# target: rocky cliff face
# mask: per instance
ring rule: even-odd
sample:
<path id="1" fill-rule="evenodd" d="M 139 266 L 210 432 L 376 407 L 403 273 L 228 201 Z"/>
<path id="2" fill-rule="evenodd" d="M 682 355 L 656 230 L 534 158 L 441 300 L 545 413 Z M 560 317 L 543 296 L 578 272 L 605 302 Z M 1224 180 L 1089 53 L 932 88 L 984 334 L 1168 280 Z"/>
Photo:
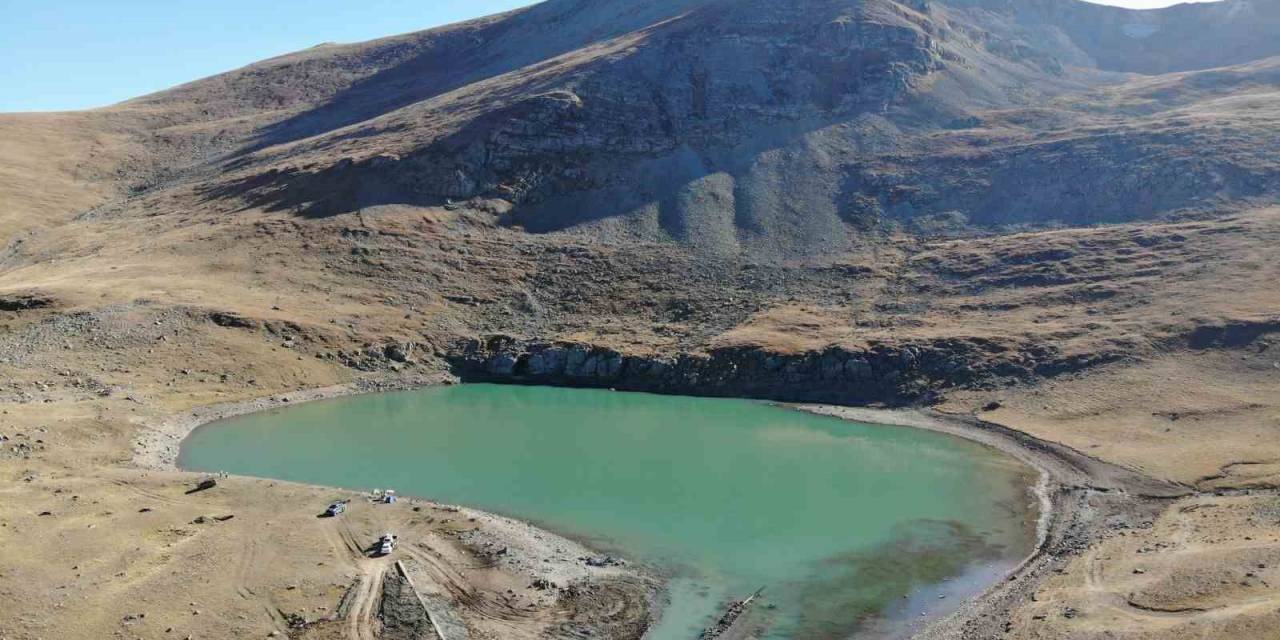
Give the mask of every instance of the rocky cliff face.
<path id="1" fill-rule="evenodd" d="M 590 63 L 557 82 L 561 87 L 512 101 L 408 158 L 401 183 L 424 194 L 458 198 L 503 197 L 518 205 L 547 198 L 563 191 L 601 189 L 614 179 L 621 159 L 669 156 L 683 149 L 738 147 L 763 126 L 886 111 L 929 74 L 942 67 L 942 54 L 930 20 L 892 2 L 874 6 L 884 20 L 872 20 L 867 6 L 850 9 L 846 3 L 828 3 L 799 19 L 793 8 L 773 2 L 740 2 L 697 11 L 672 23 L 657 26 L 629 49 Z M 726 20 L 722 11 L 731 11 L 742 20 Z"/>
<path id="2" fill-rule="evenodd" d="M 870 2 L 705 2 L 638 30 L 528 68 L 517 76 L 499 76 L 502 86 L 475 86 L 450 100 L 454 105 L 433 104 L 411 107 L 414 116 L 436 119 L 448 117 L 434 108 L 466 110 L 465 114 L 389 147 L 390 153 L 362 154 L 319 171 L 283 167 L 276 181 L 292 188 L 289 204 L 306 202 L 322 213 L 350 207 L 352 202 L 500 199 L 520 209 L 554 201 L 553 205 L 521 218 L 520 222 L 543 230 L 575 224 L 580 219 L 632 213 L 685 184 L 744 164 L 738 157 L 786 146 L 798 136 L 830 123 L 891 110 L 942 68 L 948 55 L 937 38 L 942 28 L 927 15 L 905 5 L 877 0 Z M 646 195 L 628 198 L 620 211 L 600 211 L 595 205 L 618 192 L 636 191 L 635 171 L 647 171 L 665 184 L 650 185 Z M 410 113 L 389 114 L 396 124 L 369 123 L 356 135 L 386 139 L 386 130 L 406 126 Z M 333 192 L 357 182 L 362 193 L 333 198 Z M 568 21 L 580 10 L 563 3 Z M 325 149 L 338 140 L 331 138 L 315 142 Z M 679 211 L 666 213 L 667 218 L 687 217 Z"/>
<path id="3" fill-rule="evenodd" d="M 831 347 L 811 352 L 786 354 L 751 348 L 719 348 L 705 353 L 664 356 L 627 355 L 612 349 L 581 344 L 525 342 L 504 335 L 461 343 L 448 357 L 455 372 L 465 379 L 615 388 L 623 390 L 796 401 L 896 405 L 926 403 L 952 388 L 987 388 L 1075 371 L 1119 360 L 1119 352 L 1067 357 L 1052 345 L 1012 345 L 981 339 L 950 339 L 910 344 L 876 344 L 861 348 Z"/>

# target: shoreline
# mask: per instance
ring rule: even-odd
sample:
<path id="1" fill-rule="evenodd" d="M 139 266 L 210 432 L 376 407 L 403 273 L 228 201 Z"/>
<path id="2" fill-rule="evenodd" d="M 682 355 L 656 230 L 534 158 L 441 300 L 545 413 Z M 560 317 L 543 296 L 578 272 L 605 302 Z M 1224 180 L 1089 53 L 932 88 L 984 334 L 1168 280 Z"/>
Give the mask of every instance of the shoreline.
<path id="1" fill-rule="evenodd" d="M 411 495 L 402 495 L 400 500 L 416 511 L 420 508 L 457 514 L 457 518 L 475 525 L 472 530 L 458 534 L 456 539 L 495 567 L 525 578 L 532 585 L 548 585 L 575 601 L 582 598 L 575 590 L 629 591 L 646 604 L 647 630 L 666 605 L 665 582 L 647 567 L 634 563 L 592 565 L 582 562 L 582 558 L 599 558 L 602 553 L 588 544 L 525 520 L 468 506 L 441 502 Z M 357 395 L 423 389 L 451 383 L 449 378 L 429 378 L 368 378 L 338 385 L 293 391 L 243 400 L 200 406 L 168 416 L 156 423 L 145 425 L 136 438 L 132 464 L 140 469 L 195 474 L 208 474 L 178 466 L 182 442 L 198 429 L 225 419 L 285 408 L 295 405 Z M 332 490 L 358 496 L 369 496 L 368 489 L 362 489 L 231 474 L 259 481 L 288 484 L 311 489 Z M 634 598 L 623 597 L 623 602 L 634 603 Z M 621 637 L 639 638 L 643 635 L 625 635 Z M 410 557 L 421 554 L 410 550 Z"/>
<path id="2" fill-rule="evenodd" d="M 984 615 L 992 606 L 984 603 L 1011 581 L 1015 581 L 1045 553 L 1051 531 L 1062 528 L 1066 524 L 1060 516 L 1063 510 L 1060 493 L 1054 490 L 1062 487 L 1046 457 L 1018 444 L 1014 440 L 956 416 L 916 409 L 873 409 L 824 404 L 779 404 L 784 407 L 817 415 L 836 417 L 844 420 L 927 430 L 959 438 L 991 448 L 1020 462 L 1036 473 L 1037 481 L 1028 487 L 1038 503 L 1035 534 L 1036 538 L 1030 554 L 999 575 L 995 581 L 968 598 L 952 611 L 927 621 L 922 628 L 911 634 L 911 638 L 949 637 L 958 634 L 956 627 L 966 619 Z"/>
<path id="3" fill-rule="evenodd" d="M 781 404 L 792 409 L 854 421 L 924 429 L 955 436 L 999 450 L 1036 470 L 1041 476 L 1033 489 L 1042 507 L 1037 526 L 1037 541 L 1032 553 L 982 591 L 966 600 L 957 609 L 930 622 L 911 637 L 926 640 L 962 637 L 994 637 L 1004 630 L 991 626 L 1013 603 L 1031 598 L 1042 579 L 1064 561 L 1072 550 L 1092 544 L 1102 537 L 1109 517 L 1139 518 L 1155 504 L 1194 493 L 1190 488 L 1149 478 L 1134 471 L 1107 463 L 1065 446 L 1042 440 L 1016 430 L 971 416 L 918 409 L 871 409 L 822 404 Z"/>
<path id="4" fill-rule="evenodd" d="M 425 380 L 390 380 L 364 379 L 342 384 L 280 393 L 243 400 L 204 405 L 169 415 L 157 423 L 144 425 L 135 440 L 132 463 L 141 468 L 155 470 L 183 470 L 176 466 L 182 442 L 198 428 L 225 419 L 287 407 L 296 404 L 362 394 L 425 388 L 443 383 L 443 379 Z"/>
<path id="5" fill-rule="evenodd" d="M 910 638 L 943 638 L 959 636 L 964 625 L 984 617 L 1031 589 L 1056 555 L 1049 549 L 1055 538 L 1063 538 L 1069 529 L 1094 530 L 1105 515 L 1081 512 L 1078 502 L 1090 491 L 1134 493 L 1146 499 L 1162 499 L 1186 495 L 1177 488 L 1087 456 L 1081 452 L 972 417 L 916 408 L 884 409 L 824 404 L 774 402 L 777 407 L 852 421 L 896 427 L 922 429 L 961 438 L 1002 452 L 1036 472 L 1038 481 L 1028 487 L 1039 503 L 1033 551 L 994 582 L 966 600 L 954 610 L 925 622 Z M 201 406 L 171 415 L 155 424 L 144 426 L 136 441 L 132 464 L 144 469 L 198 473 L 177 467 L 182 442 L 196 429 L 226 419 L 300 404 L 362 394 L 417 390 L 454 382 L 452 378 L 426 379 L 365 379 L 343 384 L 276 394 L 252 399 Z M 596 551 L 587 545 L 523 520 L 460 505 L 450 505 L 484 522 L 493 530 L 485 532 L 505 542 L 516 540 L 551 540 L 547 548 L 578 548 L 590 554 Z M 665 585 L 660 584 L 648 594 L 656 614 L 650 627 L 659 619 L 666 605 Z M 629 573 L 646 581 L 663 582 L 650 571 L 631 568 L 614 573 Z M 517 552 L 507 562 L 519 567 L 525 557 L 540 557 L 546 566 L 545 554 Z M 1117 506 L 1118 511 L 1136 510 L 1137 504 Z M 341 488 L 302 482 L 314 488 Z"/>
<path id="6" fill-rule="evenodd" d="M 1055 506 L 1049 490 L 1052 480 L 1052 471 L 1045 465 L 1040 457 L 989 432 L 971 427 L 953 417 L 918 409 L 875 409 L 826 404 L 793 403 L 779 403 L 778 406 L 813 414 L 834 417 L 849 421 L 896 427 L 921 429 L 952 436 L 993 449 L 1020 462 L 1036 474 L 1038 480 L 1029 487 L 1038 504 L 1036 523 L 1036 537 L 1031 555 L 1035 554 L 1046 541 Z M 1025 563 L 1025 558 L 1018 566 Z"/>
<path id="7" fill-rule="evenodd" d="M 521 519 L 468 506 L 439 502 L 426 498 L 407 495 L 400 497 L 409 503 L 456 511 L 463 517 L 482 526 L 458 539 L 477 549 L 504 548 L 505 552 L 492 558 L 496 565 L 539 581 L 565 585 L 613 580 L 633 581 L 641 584 L 652 611 L 659 611 L 663 590 L 662 580 L 646 568 L 628 562 L 622 566 L 590 566 L 580 563 L 579 558 L 600 556 L 598 550 L 569 536 Z M 195 474 L 210 473 L 185 469 L 179 466 L 181 444 L 198 429 L 225 419 L 285 408 L 295 405 L 358 395 L 422 389 L 448 384 L 447 379 L 365 379 L 337 385 L 287 392 L 243 400 L 201 406 L 171 415 L 157 423 L 145 426 L 137 438 L 132 463 L 141 469 Z M 369 490 L 244 475 L 255 480 L 286 483 L 314 489 L 329 489 L 364 496 Z"/>

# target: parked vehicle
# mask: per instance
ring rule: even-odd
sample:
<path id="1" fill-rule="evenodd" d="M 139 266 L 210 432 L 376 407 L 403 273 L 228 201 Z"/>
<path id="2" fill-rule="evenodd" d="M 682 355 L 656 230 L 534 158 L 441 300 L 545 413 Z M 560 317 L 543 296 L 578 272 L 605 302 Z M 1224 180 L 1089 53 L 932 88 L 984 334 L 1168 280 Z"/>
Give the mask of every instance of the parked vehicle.
<path id="1" fill-rule="evenodd" d="M 330 504 L 326 510 L 325 515 L 329 517 L 334 517 L 346 511 L 346 503 L 341 501 Z"/>
<path id="2" fill-rule="evenodd" d="M 394 550 L 397 540 L 396 536 L 392 533 L 388 532 L 383 535 L 379 542 L 378 555 L 383 556 L 391 554 Z"/>

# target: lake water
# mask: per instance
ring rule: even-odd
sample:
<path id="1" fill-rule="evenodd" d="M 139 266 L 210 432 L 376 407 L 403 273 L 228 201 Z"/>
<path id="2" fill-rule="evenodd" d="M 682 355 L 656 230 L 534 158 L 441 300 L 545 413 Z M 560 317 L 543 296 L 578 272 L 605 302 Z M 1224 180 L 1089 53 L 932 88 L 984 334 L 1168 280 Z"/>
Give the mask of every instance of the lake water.
<path id="1" fill-rule="evenodd" d="M 743 597 L 764 585 L 767 606 L 753 609 L 773 638 L 845 638 L 901 634 L 922 615 L 943 612 L 987 585 L 1029 553 L 1034 541 L 1030 470 L 1005 456 L 965 440 L 921 430 L 860 424 L 744 400 L 689 398 L 592 390 L 471 384 L 314 402 L 223 421 L 199 429 L 184 443 L 179 464 L 186 468 L 356 488 L 394 488 L 401 494 L 469 505 L 531 521 L 649 566 L 670 579 L 670 605 L 650 635 L 654 640 L 694 639 L 728 597 Z"/>

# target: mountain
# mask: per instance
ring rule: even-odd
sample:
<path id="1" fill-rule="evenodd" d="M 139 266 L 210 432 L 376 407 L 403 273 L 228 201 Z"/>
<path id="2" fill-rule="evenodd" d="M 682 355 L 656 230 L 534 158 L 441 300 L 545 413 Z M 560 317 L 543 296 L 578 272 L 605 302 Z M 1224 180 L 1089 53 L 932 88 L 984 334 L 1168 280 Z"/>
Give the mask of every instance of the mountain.
<path id="1" fill-rule="evenodd" d="M 875 351 L 899 377 L 859 392 L 858 401 L 913 399 L 936 385 L 980 386 L 1001 378 L 1032 379 L 1143 357 L 1214 327 L 1270 327 L 1272 315 L 1251 256 L 1272 232 L 1270 207 L 1280 195 L 1280 64 L 1270 32 L 1280 3 L 1248 0 L 1135 12 L 1068 0 L 897 2 L 893 0 L 551 0 L 531 7 L 441 28 L 352 45 L 323 45 L 96 111 L 0 116 L 0 287 L 14 290 L 14 307 L 48 297 L 54 309 L 136 298 L 284 320 L 326 336 L 324 357 L 358 369 L 386 366 L 385 344 L 429 343 L 439 366 L 520 370 L 526 342 L 567 341 L 625 353 L 817 352 L 838 346 Z M 350 320 L 343 334 L 332 308 L 378 306 L 380 320 Z M 309 310 L 276 314 L 277 297 Z M 1202 225 L 1240 217 L 1213 236 Z M 931 367 L 901 351 L 935 353 Z M 182 276 L 180 288 L 161 278 L 165 269 Z M 771 386 L 751 394 L 791 397 Z M 491 346 L 467 341 L 500 335 Z"/>
<path id="2" fill-rule="evenodd" d="M 1207 69 L 1245 63 L 1280 53 L 1280 45 L 1274 36 L 1280 28 L 1280 5 L 1274 0 L 1252 0 L 1182 4 L 1159 10 L 1133 10 L 1090 3 L 1055 0 L 1010 1 L 960 0 L 956 4 L 991 12 L 1037 34 L 1041 41 L 1059 43 L 1058 55 L 1077 64 L 1111 70 L 1151 74 Z"/>
<path id="3" fill-rule="evenodd" d="M 196 318 L 308 336 L 318 358 L 347 370 L 385 369 L 417 344 L 433 367 L 495 375 L 565 376 L 578 382 L 689 392 L 900 403 L 939 397 L 939 391 L 1033 381 L 1153 358 L 1171 345 L 1225 344 L 1272 331 L 1276 323 L 1269 262 L 1258 259 L 1277 232 L 1273 205 L 1280 196 L 1280 63 L 1268 34 L 1280 4 L 1237 0 L 1138 13 L 1066 0 L 899 2 L 891 0 L 553 0 L 527 8 L 442 28 L 353 45 L 323 45 L 96 111 L 0 115 L 0 290 L 0 309 L 15 308 L 29 319 L 116 304 L 173 307 Z M 561 343 L 602 351 L 569 371 Z M 769 354 L 801 359 L 800 372 L 779 379 Z M 874 372 L 876 383 L 842 387 L 834 372 Z M 677 367 L 648 363 L 655 353 L 694 358 Z"/>
<path id="4" fill-rule="evenodd" d="M 383 204 L 472 206 L 492 213 L 499 222 L 536 233 L 567 230 L 609 239 L 671 240 L 709 253 L 793 257 L 846 250 L 887 226 L 1011 227 L 1112 222 L 1231 207 L 1227 203 L 1275 196 L 1274 59 L 1280 2 L 1247 0 L 1134 12 L 1069 0 L 955 2 L 711 0 L 555 0 L 498 16 L 368 43 L 316 47 L 86 115 L 134 134 L 156 167 L 124 162 L 131 191 L 142 191 L 178 173 L 203 176 L 202 196 L 325 216 Z M 1169 72 L 1158 87 L 1145 75 Z"/>

